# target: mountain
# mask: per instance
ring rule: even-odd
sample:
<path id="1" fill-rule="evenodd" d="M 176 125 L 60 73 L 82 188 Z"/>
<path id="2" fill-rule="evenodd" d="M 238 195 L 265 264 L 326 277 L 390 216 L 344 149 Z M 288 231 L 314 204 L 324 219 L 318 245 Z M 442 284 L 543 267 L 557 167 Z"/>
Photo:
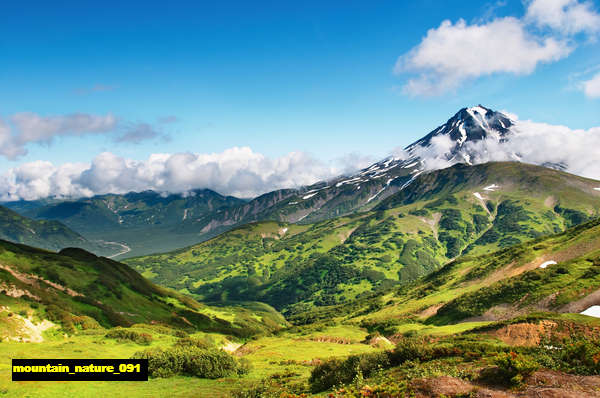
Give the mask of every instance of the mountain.
<path id="1" fill-rule="evenodd" d="M 381 322 L 394 318 L 413 318 L 418 323 L 433 325 L 445 325 L 463 322 L 477 322 L 502 321 L 542 311 L 558 313 L 580 313 L 600 303 L 600 220 L 598 218 L 558 234 L 539 238 L 501 250 L 476 256 L 464 256 L 450 262 L 440 269 L 395 291 L 386 297 L 387 303 L 361 319 L 367 322 Z"/>
<path id="2" fill-rule="evenodd" d="M 431 162 L 432 155 L 445 166 L 458 162 L 468 162 L 474 155 L 471 144 L 487 139 L 504 140 L 508 137 L 514 122 L 504 114 L 479 106 L 462 109 L 445 123 L 406 148 L 400 156 L 389 157 L 349 176 L 344 176 L 298 189 L 282 189 L 267 193 L 249 201 L 223 196 L 209 190 L 196 190 L 184 195 L 165 195 L 150 191 L 120 195 L 103 195 L 76 200 L 47 199 L 33 202 L 22 201 L 6 203 L 6 206 L 26 216 L 38 219 L 59 220 L 88 239 L 108 241 L 123 248 L 120 258 L 171 250 L 203 241 L 231 228 L 251 222 L 269 220 L 297 223 L 316 222 L 360 211 L 368 211 L 381 201 L 411 184 L 418 175 L 434 167 L 438 162 Z M 441 153 L 438 140 L 446 140 Z"/>
<path id="3" fill-rule="evenodd" d="M 64 331 L 71 333 L 87 329 L 96 329 L 137 324 L 160 324 L 179 329 L 211 331 L 240 336 L 245 336 L 266 330 L 271 330 L 286 322 L 266 306 L 252 306 L 253 311 L 244 310 L 241 306 L 226 308 L 212 308 L 170 290 L 154 285 L 126 265 L 103 257 L 98 257 L 79 248 L 68 248 L 56 253 L 0 240 L 0 334 L 3 339 L 14 339 L 33 331 L 31 319 L 60 324 Z M 260 315 L 271 323 L 266 324 L 253 318 Z"/>
<path id="4" fill-rule="evenodd" d="M 441 153 L 436 148 L 435 155 L 442 158 L 444 167 L 459 162 L 469 163 L 470 158 L 475 157 L 473 149 L 468 145 L 486 139 L 494 139 L 499 142 L 506 139 L 514 122 L 504 114 L 480 106 L 463 108 L 445 123 L 414 143 L 406 147 L 401 156 L 391 156 L 364 169 L 350 176 L 343 176 L 296 190 L 283 190 L 264 195 L 276 199 L 270 201 L 265 205 L 263 197 L 256 198 L 238 208 L 216 216 L 211 225 L 233 225 L 247 222 L 265 220 L 275 220 L 289 222 L 313 222 L 371 209 L 380 201 L 408 186 L 415 178 L 426 170 L 425 160 L 432 156 L 431 150 L 435 145 L 436 139 L 445 138 L 449 142 Z"/>
<path id="5" fill-rule="evenodd" d="M 67 247 L 77 247 L 95 251 L 101 254 L 108 255 L 118 253 L 119 247 L 106 243 L 90 241 L 86 239 L 81 235 L 75 232 L 60 222 L 49 220 L 34 220 L 23 216 L 5 207 L 0 206 L 0 238 L 9 241 L 33 246 L 54 251 L 57 251 Z"/>
<path id="6" fill-rule="evenodd" d="M 600 182 L 537 166 L 514 162 L 505 162 L 470 166 L 463 164 L 418 175 L 409 186 L 382 201 L 373 210 L 311 224 L 292 224 L 281 222 L 258 222 L 239 227 L 208 241 L 173 252 L 130 259 L 126 262 L 156 282 L 204 300 L 253 300 L 266 302 L 289 314 L 315 307 L 351 301 L 431 273 L 460 255 L 477 255 L 508 247 L 542 236 L 556 233 L 600 215 Z"/>
<path id="7" fill-rule="evenodd" d="M 61 200 L 53 199 L 30 202 L 22 201 L 5 203 L 6 205 L 26 216 L 42 220 L 57 220 L 75 230 L 87 239 L 101 242 L 105 245 L 111 245 L 114 253 L 120 251 L 124 254 L 146 253 L 170 249 L 196 243 L 204 237 L 216 234 L 225 228 L 213 228 L 205 233 L 196 229 L 191 230 L 185 226 L 192 221 L 202 225 L 210 223 L 210 216 L 228 208 L 239 206 L 247 202 L 230 196 L 223 196 L 211 190 L 196 190 L 183 194 L 165 195 L 151 191 L 121 195 L 111 194 L 73 200 Z"/>

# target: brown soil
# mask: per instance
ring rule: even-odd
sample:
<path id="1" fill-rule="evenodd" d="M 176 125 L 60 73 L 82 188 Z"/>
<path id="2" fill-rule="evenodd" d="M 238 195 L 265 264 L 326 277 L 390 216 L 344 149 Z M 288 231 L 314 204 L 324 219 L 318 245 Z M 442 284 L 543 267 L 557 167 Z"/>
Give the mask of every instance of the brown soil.
<path id="1" fill-rule="evenodd" d="M 440 304 L 433 305 L 418 313 L 418 316 L 423 318 L 427 318 L 431 316 L 436 315 L 438 311 L 441 307 L 445 305 L 445 303 L 438 303 Z"/>
<path id="2" fill-rule="evenodd" d="M 544 201 L 544 206 L 553 209 L 557 203 L 557 199 L 553 196 L 548 196 Z"/>
<path id="3" fill-rule="evenodd" d="M 0 268 L 10 273 L 14 277 L 25 284 L 32 285 L 38 281 L 44 282 L 46 284 L 56 289 L 64 292 L 73 297 L 78 296 L 83 296 L 83 294 L 77 292 L 69 288 L 63 286 L 57 283 L 44 279 L 37 275 L 31 274 L 25 274 L 11 268 L 11 267 L 1 264 L 0 263 Z"/>
<path id="4" fill-rule="evenodd" d="M 560 308 L 559 312 L 575 313 L 579 313 L 594 305 L 600 305 L 600 289 L 599 289 L 579 300 L 570 303 Z"/>
<path id="5" fill-rule="evenodd" d="M 317 336 L 309 339 L 309 340 L 317 342 L 322 342 L 340 344 L 348 345 L 354 343 L 352 340 L 347 338 L 334 336 Z"/>
<path id="6" fill-rule="evenodd" d="M 543 338 L 551 335 L 558 325 L 556 322 L 548 321 L 544 320 L 537 324 L 531 323 L 519 323 L 506 326 L 489 333 L 491 335 L 512 346 L 535 346 L 539 345 Z"/>
<path id="7" fill-rule="evenodd" d="M 266 346 L 262 345 L 251 345 L 245 344 L 243 345 L 233 352 L 233 355 L 238 356 L 243 356 L 251 354 L 259 350 L 264 347 Z"/>
<path id="8" fill-rule="evenodd" d="M 499 329 L 488 332 L 488 334 L 499 339 L 507 344 L 514 346 L 535 346 L 540 344 L 544 338 L 559 338 L 557 339 L 568 338 L 574 335 L 582 335 L 592 337 L 597 337 L 600 333 L 600 328 L 572 322 L 543 320 L 538 323 L 519 323 L 505 326 Z"/>
<path id="9" fill-rule="evenodd" d="M 567 398 L 600 397 L 600 376 L 577 376 L 554 371 L 543 370 L 535 373 L 525 380 L 525 386 L 519 390 L 510 390 L 503 388 L 478 385 L 468 381 L 448 376 L 412 380 L 410 386 L 417 398 L 436 397 L 456 397 L 460 396 L 502 398 L 516 397 L 547 398 Z"/>

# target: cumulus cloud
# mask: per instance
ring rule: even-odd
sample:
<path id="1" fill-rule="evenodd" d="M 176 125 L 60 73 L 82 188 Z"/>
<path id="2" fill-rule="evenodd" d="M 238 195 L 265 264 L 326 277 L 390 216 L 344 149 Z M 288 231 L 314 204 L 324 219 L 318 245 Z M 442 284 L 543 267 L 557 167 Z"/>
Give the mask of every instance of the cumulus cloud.
<path id="1" fill-rule="evenodd" d="M 345 155 L 336 159 L 335 160 L 336 166 L 339 170 L 341 174 L 346 175 L 351 174 L 357 171 L 369 166 L 378 160 L 372 156 L 368 155 L 363 155 L 357 152 L 353 152 Z"/>
<path id="2" fill-rule="evenodd" d="M 505 143 L 490 139 L 471 144 L 469 149 L 478 155 L 473 161 L 477 163 L 492 161 L 514 160 L 518 159 L 527 163 L 546 165 L 553 165 L 565 167 L 568 172 L 586 177 L 600 180 L 600 133 L 600 127 L 594 127 L 586 130 L 582 129 L 571 129 L 565 126 L 545 124 L 528 121 L 517 121 L 511 129 L 511 136 Z"/>
<path id="3" fill-rule="evenodd" d="M 584 93 L 587 97 L 592 98 L 600 98 L 600 72 L 590 79 L 582 82 L 581 86 Z"/>
<path id="4" fill-rule="evenodd" d="M 121 157 L 109 152 L 101 153 L 89 163 L 69 163 L 58 165 L 42 161 L 26 163 L 9 170 L 0 177 L 0 200 L 31 200 L 48 197 L 84 197 L 98 194 L 150 190 L 168 193 L 188 193 L 193 189 L 208 188 L 223 194 L 241 197 L 252 197 L 277 189 L 304 186 L 345 174 L 369 165 L 373 159 L 356 154 L 351 154 L 335 160 L 332 164 L 323 163 L 302 152 L 293 152 L 277 158 L 269 158 L 246 147 L 234 147 L 219 153 L 206 154 L 196 153 L 153 154 L 141 161 Z M 513 114 L 514 125 L 511 129 L 508 140 L 500 142 L 495 138 L 466 143 L 461 150 L 463 157 L 450 155 L 456 144 L 447 135 L 433 137 L 428 147 L 415 146 L 409 155 L 406 150 L 398 149 L 394 150 L 393 156 L 404 159 L 410 156 L 419 156 L 427 170 L 445 168 L 468 157 L 473 164 L 495 161 L 519 160 L 527 163 L 564 166 L 568 172 L 600 180 L 600 126 L 585 130 L 575 130 L 567 127 L 517 120 Z"/>
<path id="5" fill-rule="evenodd" d="M 454 90 L 466 81 L 498 73 L 525 75 L 533 73 L 539 64 L 554 62 L 568 56 L 575 47 L 576 43 L 573 39 L 573 35 L 584 32 L 590 35 L 600 32 L 600 15 L 594 11 L 591 3 L 574 0 L 534 0 L 527 3 L 526 15 L 522 18 L 508 17 L 493 19 L 487 22 L 470 24 L 461 19 L 454 23 L 448 20 L 443 21 L 439 27 L 430 29 L 420 43 L 407 53 L 399 57 L 394 68 L 395 74 L 414 74 L 403 86 L 403 93 L 415 96 L 428 96 L 437 95 Z"/>
<path id="6" fill-rule="evenodd" d="M 586 177 L 600 180 L 600 127 L 594 127 L 586 130 L 580 129 L 571 129 L 565 126 L 516 120 L 516 116 L 507 139 L 500 141 L 494 137 L 478 141 L 469 141 L 456 154 L 451 153 L 457 144 L 447 136 L 438 136 L 433 138 L 429 147 L 416 146 L 412 154 L 420 157 L 423 161 L 424 168 L 430 170 L 446 168 L 458 162 L 464 162 L 466 158 L 473 164 L 479 164 L 494 161 L 521 161 L 527 163 L 563 168 L 568 172 Z"/>
<path id="7" fill-rule="evenodd" d="M 528 74 L 534 71 L 538 63 L 555 61 L 569 55 L 571 48 L 566 41 L 550 38 L 538 38 L 528 33 L 519 19 L 508 17 L 479 25 L 468 25 L 463 19 L 454 24 L 446 19 L 438 28 L 429 30 L 422 42 L 407 54 L 399 58 L 395 67 L 395 73 L 413 72 L 418 73 L 418 77 L 409 80 L 404 87 L 404 92 L 413 95 L 436 95 L 456 88 L 467 79 L 502 72 L 517 74 Z"/>
<path id="8" fill-rule="evenodd" d="M 0 177 L 0 200 L 32 200 L 49 196 L 68 197 L 91 196 L 95 194 L 112 193 L 123 193 L 150 189 L 162 192 L 185 192 L 199 188 L 209 188 L 223 194 L 245 197 L 251 197 L 280 188 L 286 188 L 307 185 L 336 176 L 342 171 L 339 167 L 329 166 L 301 152 L 293 152 L 279 158 L 271 159 L 246 147 L 235 147 L 219 153 L 207 154 L 190 153 L 154 154 L 142 161 L 124 158 L 108 152 L 101 153 L 89 164 L 70 163 L 59 165 L 39 161 L 24 164 L 10 170 Z"/>
<path id="9" fill-rule="evenodd" d="M 600 31 L 600 15 L 593 9 L 593 3 L 587 1 L 581 3 L 576 0 L 534 0 L 529 2 L 526 13 L 525 20 L 543 28 L 546 27 L 567 35 L 571 35 L 583 32 L 590 34 L 594 34 Z"/>

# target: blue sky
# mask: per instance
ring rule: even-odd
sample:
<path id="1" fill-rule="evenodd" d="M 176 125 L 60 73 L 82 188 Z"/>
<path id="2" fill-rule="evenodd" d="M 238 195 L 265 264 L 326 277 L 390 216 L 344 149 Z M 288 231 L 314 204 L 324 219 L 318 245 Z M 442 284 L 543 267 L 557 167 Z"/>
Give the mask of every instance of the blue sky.
<path id="1" fill-rule="evenodd" d="M 535 15 L 525 21 L 531 2 L 429 1 L 414 2 L 384 1 L 222 2 L 70 2 L 3 2 L 0 6 L 0 49 L 3 57 L 0 72 L 0 116 L 12 137 L 21 133 L 12 116 L 26 112 L 46 121 L 75 114 L 116 118 L 91 134 L 83 127 L 57 127 L 22 140 L 19 154 L 0 157 L 0 173 L 43 159 L 57 168 L 59 164 L 90 161 L 105 151 L 124 159 L 143 161 L 154 153 L 221 153 L 231 147 L 248 147 L 272 160 L 298 150 L 330 167 L 331 162 L 352 153 L 377 159 L 390 153 L 395 147 L 408 145 L 452 116 L 461 107 L 479 104 L 516 113 L 521 118 L 583 130 L 600 126 L 600 101 L 593 90 L 586 94 L 583 85 L 600 73 L 600 44 L 597 30 L 578 20 L 574 29 L 566 19 L 553 24 Z M 408 61 L 431 29 L 437 30 L 445 19 L 454 29 L 462 18 L 466 26 L 485 26 L 512 16 L 538 44 L 551 37 L 569 49 L 541 54 L 532 67 L 505 64 L 460 76 L 439 65 L 431 73 L 431 59 L 421 63 Z M 425 73 L 438 89 L 406 90 L 407 82 Z M 583 6 L 593 15 L 599 9 L 596 2 L 565 0 L 564 15 L 568 7 Z M 513 56 L 496 51 L 497 58 Z"/>

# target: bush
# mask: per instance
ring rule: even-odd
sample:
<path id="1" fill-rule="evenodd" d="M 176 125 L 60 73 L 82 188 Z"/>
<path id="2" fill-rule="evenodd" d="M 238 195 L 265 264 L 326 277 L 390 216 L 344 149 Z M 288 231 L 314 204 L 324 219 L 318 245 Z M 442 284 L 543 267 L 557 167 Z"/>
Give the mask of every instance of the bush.
<path id="1" fill-rule="evenodd" d="M 391 361 L 395 364 L 401 364 L 407 361 L 428 361 L 433 359 L 433 348 L 422 339 L 409 337 L 401 340 L 390 354 Z"/>
<path id="2" fill-rule="evenodd" d="M 224 351 L 213 349 L 203 349 L 193 346 L 174 346 L 166 350 L 160 349 L 152 349 L 135 353 L 131 358 L 138 359 L 148 359 L 148 372 L 151 377 L 157 377 L 165 378 L 180 374 L 203 378 L 214 379 L 222 377 L 230 376 L 234 374 L 242 374 L 248 371 L 249 367 L 247 363 L 240 364 L 230 355 Z"/>
<path id="3" fill-rule="evenodd" d="M 349 356 L 346 360 L 334 359 L 330 359 L 315 367 L 311 373 L 309 380 L 312 392 L 316 393 L 327 390 L 335 386 L 351 382 L 358 377 L 371 377 L 376 371 L 391 367 L 389 356 L 386 352 L 381 352 L 377 353 L 372 353 Z"/>
<path id="4" fill-rule="evenodd" d="M 150 334 L 137 332 L 137 331 L 120 328 L 115 328 L 106 333 L 105 337 L 112 338 L 123 341 L 126 340 L 134 342 L 141 345 L 148 345 L 152 342 L 153 338 Z"/>
<path id="5" fill-rule="evenodd" d="M 599 341 L 588 340 L 584 339 L 578 339 L 565 344 L 560 351 L 560 360 L 564 363 L 563 368 L 567 368 L 565 370 L 579 374 L 592 375 L 596 375 L 600 374 L 600 352 Z"/>
<path id="6" fill-rule="evenodd" d="M 516 386 L 521 385 L 524 379 L 538 369 L 539 367 L 538 363 L 528 356 L 518 354 L 512 351 L 508 353 L 501 353 L 496 357 L 494 362 L 498 367 L 498 374 L 501 378 L 503 382 Z"/>

